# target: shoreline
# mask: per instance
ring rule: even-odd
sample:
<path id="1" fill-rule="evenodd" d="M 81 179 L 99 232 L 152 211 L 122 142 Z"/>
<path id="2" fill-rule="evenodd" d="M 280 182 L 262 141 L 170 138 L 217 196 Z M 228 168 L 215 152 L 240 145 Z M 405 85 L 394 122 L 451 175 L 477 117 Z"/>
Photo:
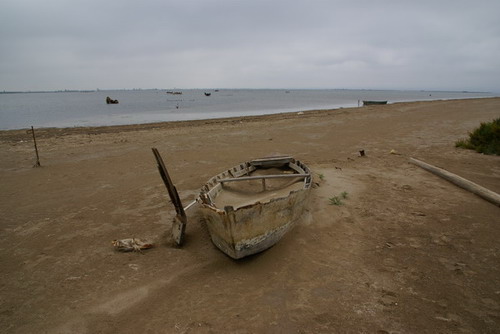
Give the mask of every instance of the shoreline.
<path id="1" fill-rule="evenodd" d="M 298 90 L 287 95 L 280 90 L 268 90 L 272 93 L 262 93 L 258 90 L 252 93 L 222 93 L 213 100 L 207 100 L 189 92 L 178 102 L 173 102 L 158 90 L 153 93 L 146 91 L 135 96 L 133 91 L 112 95 L 120 99 L 124 104 L 111 108 L 98 102 L 107 95 L 98 91 L 99 96 L 71 97 L 50 98 L 51 94 L 25 100 L 26 106 L 19 109 L 19 99 L 2 99 L 2 105 L 0 131 L 29 129 L 32 125 L 36 128 L 54 128 L 58 129 L 73 128 L 89 128 L 176 122 L 214 120 L 227 118 L 261 116 L 320 110 L 343 109 L 361 107 L 363 100 L 383 101 L 388 100 L 389 104 L 489 98 L 497 97 L 491 93 L 407 91 L 390 91 L 358 90 L 344 90 L 326 90 L 332 93 L 327 93 L 323 90 Z"/>
<path id="2" fill-rule="evenodd" d="M 342 107 L 330 109 L 315 109 L 300 111 L 273 113 L 260 115 L 238 116 L 232 117 L 214 118 L 190 120 L 166 121 L 147 123 L 141 123 L 117 125 L 87 126 L 61 127 L 46 127 L 34 128 L 37 137 L 44 138 L 55 136 L 62 136 L 74 134 L 95 134 L 125 132 L 155 129 L 161 129 L 191 127 L 203 125 L 226 124 L 232 124 L 244 122 L 254 122 L 270 120 L 292 119 L 298 116 L 306 117 L 335 114 L 342 112 L 352 112 L 372 107 L 383 108 L 383 106 L 368 106 Z M 491 99 L 496 99 L 500 97 L 477 97 L 473 98 L 447 99 L 416 101 L 398 102 L 390 103 L 384 106 L 390 106 L 413 105 L 433 103 Z M 26 132 L 32 130 L 29 128 L 24 128 L 20 129 L 14 129 L 0 130 L 0 141 L 4 138 L 13 138 L 24 137 Z"/>
<path id="3" fill-rule="evenodd" d="M 203 125 L 224 124 L 231 124 L 243 122 L 253 122 L 277 119 L 288 119 L 296 117 L 299 114 L 304 117 L 321 114 L 329 114 L 337 112 L 363 108 L 361 107 L 353 107 L 349 108 L 325 109 L 317 109 L 302 111 L 276 113 L 259 115 L 241 116 L 218 118 L 199 119 L 193 120 L 167 121 L 147 123 L 141 123 L 117 125 L 87 126 L 63 127 L 45 127 L 35 128 L 36 134 L 44 137 L 78 134 L 86 134 L 109 133 L 137 131 L 143 130 L 177 128 L 191 127 Z M 17 129 L 0 130 L 0 141 L 3 136 L 15 136 L 31 130 L 30 128 Z"/>

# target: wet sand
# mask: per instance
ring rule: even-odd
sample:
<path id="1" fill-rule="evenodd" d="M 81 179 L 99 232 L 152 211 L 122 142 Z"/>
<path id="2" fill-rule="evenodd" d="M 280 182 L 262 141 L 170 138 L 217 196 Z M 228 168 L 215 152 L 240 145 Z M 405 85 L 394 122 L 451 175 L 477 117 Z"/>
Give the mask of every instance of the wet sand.
<path id="1" fill-rule="evenodd" d="M 500 116 L 500 98 L 480 99 L 406 103 L 345 109 L 216 120 L 95 128 L 41 129 L 37 131 L 42 168 L 32 168 L 35 161 L 31 137 L 25 130 L 0 132 L 1 245 L 0 306 L 1 333 L 270 333 L 495 333 L 500 326 L 500 208 L 407 162 L 411 156 L 459 175 L 500 193 L 500 158 L 453 147 L 480 123 Z M 207 179 L 242 161 L 272 155 L 292 155 L 311 167 L 316 184 L 308 210 L 301 221 L 275 246 L 260 254 L 235 262 L 213 246 L 196 207 L 189 211 L 186 245 L 180 249 L 173 247 L 169 236 L 170 223 L 175 213 L 157 170 L 151 147 L 158 148 L 185 205 L 190 202 Z M 111 240 L 134 237 L 154 241 L 157 247 L 140 253 L 117 253 L 112 247 Z M 329 199 L 345 191 L 349 194 L 340 206 L 330 205 Z M 367 156 L 358 156 L 362 148 Z"/>

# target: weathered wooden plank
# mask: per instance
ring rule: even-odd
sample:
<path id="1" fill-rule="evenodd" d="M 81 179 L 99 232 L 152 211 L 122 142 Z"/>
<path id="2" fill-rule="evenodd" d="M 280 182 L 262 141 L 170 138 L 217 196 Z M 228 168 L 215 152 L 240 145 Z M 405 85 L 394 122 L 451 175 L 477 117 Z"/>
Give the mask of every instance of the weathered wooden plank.
<path id="1" fill-rule="evenodd" d="M 262 179 L 283 178 L 303 178 L 308 177 L 311 175 L 309 174 L 281 174 L 279 175 L 265 175 L 251 176 L 235 178 L 229 178 L 218 180 L 220 183 L 237 181 L 254 180 Z"/>
<path id="2" fill-rule="evenodd" d="M 273 157 L 258 159 L 251 160 L 249 163 L 253 166 L 260 166 L 265 168 L 282 166 L 292 162 L 293 158 L 288 156 L 281 156 L 277 157 Z"/>
<path id="3" fill-rule="evenodd" d="M 177 213 L 174 219 L 172 229 L 172 235 L 175 243 L 180 246 L 183 242 L 184 238 L 185 229 L 187 222 L 187 218 L 179 196 L 177 191 L 175 187 L 172 182 L 164 163 L 157 149 L 155 148 L 151 148 L 154 154 L 157 162 L 159 172 L 166 187 L 168 191 L 169 195 Z"/>

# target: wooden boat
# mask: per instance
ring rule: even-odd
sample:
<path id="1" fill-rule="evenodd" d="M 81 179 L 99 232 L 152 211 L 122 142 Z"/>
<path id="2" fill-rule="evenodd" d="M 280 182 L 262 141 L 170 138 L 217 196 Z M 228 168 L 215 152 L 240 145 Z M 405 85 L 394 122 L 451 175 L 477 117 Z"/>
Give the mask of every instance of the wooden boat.
<path id="1" fill-rule="evenodd" d="M 383 105 L 387 104 L 388 101 L 375 101 L 363 100 L 363 104 L 364 106 L 371 105 Z"/>
<path id="2" fill-rule="evenodd" d="M 274 157 L 253 160 L 243 163 L 213 177 L 203 186 L 198 198 L 213 243 L 222 251 L 232 258 L 237 259 L 263 251 L 274 245 L 294 224 L 301 216 L 306 204 L 312 181 L 311 172 L 307 166 L 291 157 Z"/>

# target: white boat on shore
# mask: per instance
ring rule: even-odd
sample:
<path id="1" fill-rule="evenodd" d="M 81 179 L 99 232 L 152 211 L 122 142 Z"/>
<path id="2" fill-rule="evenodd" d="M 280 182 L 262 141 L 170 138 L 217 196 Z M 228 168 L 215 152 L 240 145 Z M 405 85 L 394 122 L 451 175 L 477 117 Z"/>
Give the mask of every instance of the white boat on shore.
<path id="1" fill-rule="evenodd" d="M 197 198 L 184 208 L 182 204 L 176 188 L 173 183 L 162 159 L 157 149 L 153 147 L 153 152 L 157 161 L 160 174 L 164 182 L 176 211 L 172 226 L 172 237 L 175 244 L 179 246 L 183 244 L 187 219 L 185 211 L 199 203 L 201 212 L 206 222 L 213 244 L 233 259 L 239 259 L 266 250 L 278 242 L 286 232 L 290 230 L 301 216 L 308 203 L 308 197 L 312 183 L 312 177 L 309 167 L 289 156 L 272 157 L 257 159 L 242 163 L 211 178 L 202 188 Z"/>
<path id="2" fill-rule="evenodd" d="M 198 198 L 212 241 L 219 249 L 232 258 L 237 259 L 263 251 L 276 244 L 301 216 L 307 204 L 307 200 L 312 181 L 311 173 L 308 167 L 291 157 L 275 157 L 252 160 L 238 165 L 211 178 L 203 187 Z"/>

